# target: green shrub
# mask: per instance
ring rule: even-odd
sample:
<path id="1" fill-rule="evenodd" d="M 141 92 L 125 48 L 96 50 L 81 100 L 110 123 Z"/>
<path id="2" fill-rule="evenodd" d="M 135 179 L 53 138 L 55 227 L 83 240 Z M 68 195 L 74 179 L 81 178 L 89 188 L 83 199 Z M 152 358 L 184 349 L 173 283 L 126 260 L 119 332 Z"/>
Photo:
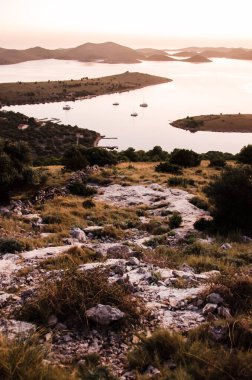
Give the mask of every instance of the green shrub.
<path id="1" fill-rule="evenodd" d="M 213 222 L 214 221 L 203 218 L 201 218 L 194 223 L 194 228 L 199 231 L 203 231 L 210 230 L 213 226 Z"/>
<path id="2" fill-rule="evenodd" d="M 85 169 L 89 165 L 97 165 L 102 166 L 109 165 L 113 165 L 117 163 L 117 157 L 115 153 L 102 148 L 87 148 L 83 146 L 79 145 L 77 146 L 73 146 L 67 150 L 64 154 L 63 158 L 63 162 L 66 168 L 70 170 L 78 170 Z"/>
<path id="3" fill-rule="evenodd" d="M 82 203 L 83 208 L 87 209 L 92 208 L 94 208 L 96 206 L 94 202 L 90 199 L 86 200 Z"/>
<path id="4" fill-rule="evenodd" d="M 0 241 L 0 253 L 12 253 L 19 252 L 23 251 L 26 247 L 26 245 L 22 242 L 16 239 L 6 238 L 1 238 Z"/>
<path id="5" fill-rule="evenodd" d="M 224 158 L 220 156 L 221 157 L 214 157 L 210 159 L 210 161 L 209 166 L 211 167 L 222 168 L 226 166 L 226 162 Z"/>
<path id="6" fill-rule="evenodd" d="M 169 217 L 169 225 L 171 229 L 177 228 L 181 225 L 182 221 L 182 218 L 180 214 L 178 213 L 172 213 L 174 214 Z"/>
<path id="7" fill-rule="evenodd" d="M 195 152 L 191 150 L 181 149 L 175 149 L 171 152 L 170 159 L 170 163 L 184 167 L 194 167 L 199 165 L 201 161 L 201 159 L 200 155 Z"/>
<path id="8" fill-rule="evenodd" d="M 62 221 L 62 219 L 60 215 L 44 215 L 42 218 L 42 222 L 45 224 L 60 224 Z"/>
<path id="9" fill-rule="evenodd" d="M 93 195 L 97 194 L 97 190 L 94 188 L 90 186 L 88 186 L 79 181 L 75 181 L 77 182 L 70 183 L 68 186 L 68 188 L 71 194 L 80 196 L 89 197 Z"/>
<path id="10" fill-rule="evenodd" d="M 167 183 L 168 183 L 169 186 L 179 186 L 186 187 L 190 185 L 190 186 L 194 186 L 195 184 L 194 180 L 192 179 L 188 179 L 184 177 L 178 177 L 174 176 L 174 177 L 169 178 Z"/>
<path id="11" fill-rule="evenodd" d="M 245 145 L 237 155 L 237 161 L 243 164 L 252 164 L 252 145 L 247 145 L 246 147 Z"/>
<path id="12" fill-rule="evenodd" d="M 244 233 L 251 234 L 252 228 L 252 170 L 245 168 L 228 168 L 205 189 L 206 193 L 214 207 L 213 214 L 214 222 L 217 228 L 221 232 L 229 232 L 239 230 Z"/>
<path id="13" fill-rule="evenodd" d="M 155 171 L 157 172 L 173 174 L 182 175 L 183 173 L 183 172 L 180 166 L 172 164 L 171 164 L 168 162 L 164 162 L 162 163 L 161 163 L 155 167 Z"/>
<path id="14" fill-rule="evenodd" d="M 188 201 L 192 204 L 197 207 L 206 211 L 209 209 L 209 206 L 207 202 L 203 199 L 199 197 L 196 196 L 192 198 Z"/>

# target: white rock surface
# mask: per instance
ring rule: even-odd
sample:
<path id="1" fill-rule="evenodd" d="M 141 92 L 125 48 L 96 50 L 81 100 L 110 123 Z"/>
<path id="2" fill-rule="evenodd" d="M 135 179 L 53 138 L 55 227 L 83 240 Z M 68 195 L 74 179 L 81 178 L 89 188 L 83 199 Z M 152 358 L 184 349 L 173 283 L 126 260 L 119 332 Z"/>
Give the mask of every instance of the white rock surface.
<path id="1" fill-rule="evenodd" d="M 113 322 L 121 319 L 125 317 L 125 313 L 118 309 L 118 308 L 107 305 L 98 304 L 98 305 L 87 310 L 86 313 L 87 318 L 101 325 L 108 325 Z"/>

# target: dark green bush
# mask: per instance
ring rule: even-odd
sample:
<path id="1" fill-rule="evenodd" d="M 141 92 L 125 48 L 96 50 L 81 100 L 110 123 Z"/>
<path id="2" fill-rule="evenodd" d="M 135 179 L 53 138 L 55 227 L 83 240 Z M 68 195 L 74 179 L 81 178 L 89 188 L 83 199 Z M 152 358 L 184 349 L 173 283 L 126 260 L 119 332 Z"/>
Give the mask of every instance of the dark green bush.
<path id="1" fill-rule="evenodd" d="M 102 148 L 87 148 L 83 146 L 79 145 L 80 146 L 73 146 L 67 150 L 64 154 L 63 158 L 63 162 L 66 168 L 70 170 L 80 170 L 85 168 L 89 165 L 99 165 L 97 166 L 113 165 L 117 163 L 117 157 L 115 153 Z"/>
<path id="2" fill-rule="evenodd" d="M 246 147 L 245 145 L 237 155 L 237 161 L 243 164 L 252 164 L 252 145 L 247 145 Z"/>
<path id="3" fill-rule="evenodd" d="M 188 179 L 184 177 L 178 177 L 174 176 L 174 177 L 169 178 L 167 183 L 168 183 L 169 186 L 178 186 L 187 187 L 188 185 L 193 186 L 195 185 L 195 183 L 193 179 Z"/>
<path id="4" fill-rule="evenodd" d="M 81 196 L 88 197 L 96 194 L 97 192 L 97 190 L 96 189 L 81 182 L 77 181 L 68 185 L 68 188 L 71 194 Z"/>
<path id="5" fill-rule="evenodd" d="M 158 172 L 164 173 L 175 174 L 179 175 L 183 174 L 183 172 L 180 166 L 172 164 L 171 164 L 168 162 L 163 162 L 161 163 L 155 167 L 155 171 Z"/>
<path id="6" fill-rule="evenodd" d="M 251 235 L 252 227 L 252 169 L 246 168 L 228 168 L 208 186 L 205 190 L 214 208 L 213 213 L 214 222 L 219 231 L 228 232 L 238 230 Z"/>
<path id="7" fill-rule="evenodd" d="M 175 149 L 171 152 L 170 159 L 170 163 L 184 167 L 194 167 L 199 165 L 201 161 L 201 156 L 195 152 L 191 150 L 181 149 Z"/>
<path id="8" fill-rule="evenodd" d="M 203 199 L 199 197 L 196 196 L 192 198 L 189 202 L 195 206 L 206 211 L 209 209 L 209 206 L 207 202 Z"/>
<path id="9" fill-rule="evenodd" d="M 1 238 L 0 241 L 0 253 L 11 253 L 20 252 L 24 250 L 26 246 L 25 245 L 24 243 L 16 239 L 6 238 Z"/>
<path id="10" fill-rule="evenodd" d="M 205 231 L 211 229 L 213 226 L 213 221 L 205 219 L 206 218 L 201 218 L 194 223 L 194 228 L 200 231 Z"/>
<path id="11" fill-rule="evenodd" d="M 212 167 L 222 168 L 226 166 L 226 160 L 221 157 L 213 157 L 215 158 L 211 158 L 210 161 L 209 166 Z"/>
<path id="12" fill-rule="evenodd" d="M 59 215 L 47 215 L 43 216 L 42 220 L 44 224 L 60 224 L 62 220 L 61 216 Z"/>
<path id="13" fill-rule="evenodd" d="M 176 212 L 177 213 L 172 213 L 174 214 L 170 216 L 168 222 L 169 220 L 169 225 L 171 229 L 177 228 L 181 225 L 182 221 L 182 217 L 181 217 L 180 213 Z"/>
<path id="14" fill-rule="evenodd" d="M 95 203 L 90 199 L 86 200 L 82 203 L 83 208 L 87 209 L 95 207 Z"/>

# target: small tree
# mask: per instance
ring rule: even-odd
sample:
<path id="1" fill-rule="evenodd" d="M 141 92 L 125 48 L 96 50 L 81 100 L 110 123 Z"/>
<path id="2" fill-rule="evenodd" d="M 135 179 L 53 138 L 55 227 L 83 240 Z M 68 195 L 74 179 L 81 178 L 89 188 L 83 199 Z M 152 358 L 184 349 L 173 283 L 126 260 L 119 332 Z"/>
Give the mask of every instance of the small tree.
<path id="1" fill-rule="evenodd" d="M 181 149 L 174 149 L 171 153 L 170 159 L 170 163 L 184 167 L 194 167 L 199 165 L 201 161 L 201 156 L 195 152 L 191 150 Z"/>
<path id="2" fill-rule="evenodd" d="M 237 230 L 247 233 L 251 235 L 252 231 L 252 170 L 246 167 L 244 168 L 228 168 L 206 188 L 206 192 L 210 200 L 214 207 L 213 216 L 216 226 L 219 231 L 227 232 Z"/>
<path id="3" fill-rule="evenodd" d="M 18 190 L 22 187 L 27 186 L 36 186 L 46 181 L 45 172 L 40 170 L 34 170 L 30 165 L 32 164 L 31 157 L 31 152 L 28 145 L 23 142 L 17 142 L 1 141 L 0 144 L 0 200 L 4 200 L 4 201 L 9 199 L 9 193 Z"/>
<path id="4" fill-rule="evenodd" d="M 243 164 L 252 164 L 252 145 L 246 145 L 248 146 L 244 146 L 238 154 L 237 157 L 237 161 Z"/>

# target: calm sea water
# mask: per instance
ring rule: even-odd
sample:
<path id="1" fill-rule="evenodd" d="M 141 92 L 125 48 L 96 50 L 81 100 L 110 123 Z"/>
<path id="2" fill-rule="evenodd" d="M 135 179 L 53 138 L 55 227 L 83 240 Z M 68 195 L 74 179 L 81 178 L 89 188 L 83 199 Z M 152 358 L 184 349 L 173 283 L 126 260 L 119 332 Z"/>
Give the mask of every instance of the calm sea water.
<path id="1" fill-rule="evenodd" d="M 124 93 L 100 96 L 95 98 L 67 103 L 73 108 L 69 111 L 62 110 L 65 103 L 57 103 L 34 105 L 14 106 L 4 108 L 21 112 L 29 116 L 40 118 L 59 118 L 64 123 L 94 130 L 108 137 L 117 137 L 117 140 L 102 140 L 99 145 L 117 145 L 121 150 L 131 146 L 137 149 L 151 149 L 154 145 L 159 145 L 170 152 L 173 148 L 189 148 L 199 152 L 205 152 L 211 150 L 218 150 L 235 153 L 239 151 L 244 145 L 252 144 L 252 134 L 200 132 L 192 133 L 174 128 L 169 123 L 174 120 L 192 115 L 223 113 L 252 113 L 252 61 L 245 61 L 222 59 L 214 59 L 213 63 L 193 64 L 181 62 L 144 62 L 137 64 L 120 64 L 84 63 L 73 61 L 60 61 L 54 60 L 34 61 L 11 65 L 0 66 L 0 82 L 32 81 L 70 79 L 78 79 L 82 77 L 97 77 L 132 71 L 136 71 L 171 78 L 173 82 Z M 148 103 L 149 107 L 144 109 L 138 106 L 143 100 Z M 134 118 L 129 115 L 133 112 L 138 112 L 138 117 Z M 111 104 L 116 101 L 121 104 L 116 107 Z"/>

